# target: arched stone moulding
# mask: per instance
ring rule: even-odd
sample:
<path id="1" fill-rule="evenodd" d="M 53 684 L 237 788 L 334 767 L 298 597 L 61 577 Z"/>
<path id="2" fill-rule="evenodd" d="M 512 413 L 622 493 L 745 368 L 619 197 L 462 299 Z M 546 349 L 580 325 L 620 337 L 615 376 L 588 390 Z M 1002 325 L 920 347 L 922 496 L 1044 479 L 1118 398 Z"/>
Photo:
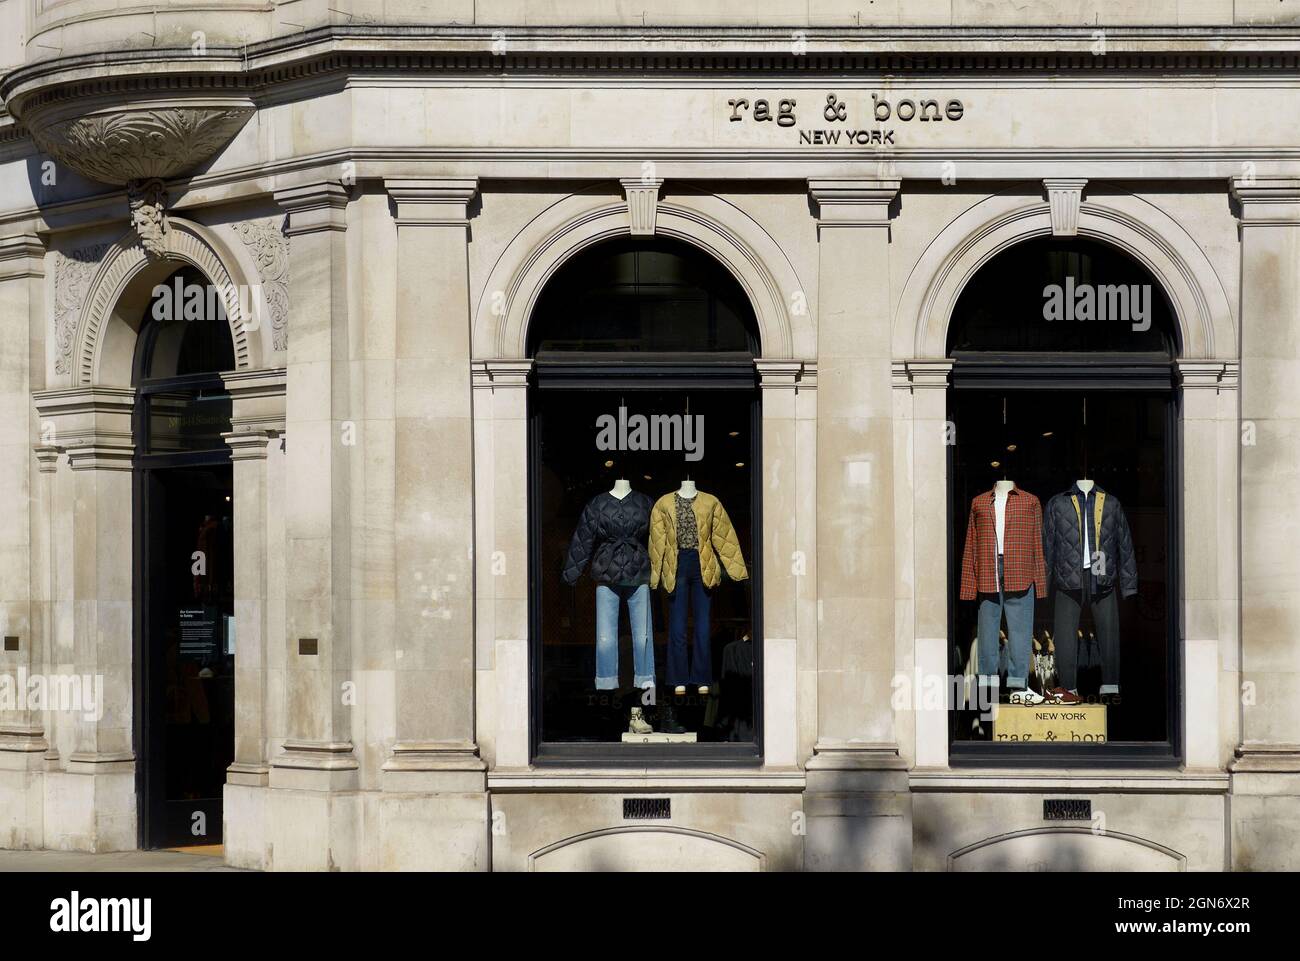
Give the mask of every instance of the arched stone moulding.
<path id="1" fill-rule="evenodd" d="M 767 857 L 760 851 L 732 839 L 702 831 L 668 825 L 631 825 L 586 832 L 548 845 L 528 855 L 528 871 L 533 872 L 550 868 L 548 861 L 559 861 L 556 870 L 576 870 L 608 869 L 611 862 L 618 865 L 614 870 L 626 870 L 636 866 L 652 869 L 657 860 L 682 870 L 704 870 L 708 869 L 766 871 Z"/>
<path id="2" fill-rule="evenodd" d="M 1183 227 L 1154 205 L 1132 194 L 1107 194 L 1081 203 L 1077 235 L 1109 243 L 1130 255 L 1149 269 L 1168 295 L 1178 324 L 1179 356 L 1186 359 L 1234 359 L 1237 351 L 1236 322 L 1226 292 L 1207 255 Z M 904 286 L 894 326 L 894 357 L 938 359 L 946 356 L 948 325 L 956 302 L 969 279 L 994 256 L 1018 242 L 1052 234 L 1050 205 L 1042 200 L 1029 201 L 1024 192 L 1008 192 L 981 200 L 956 218 L 935 237 L 914 266 Z"/>
<path id="3" fill-rule="evenodd" d="M 951 852 L 947 859 L 947 871 L 1027 870 L 1029 866 L 1020 859 L 1031 852 L 1049 857 L 1048 863 L 1067 870 L 1127 870 L 1137 866 L 1142 869 L 1181 872 L 1187 869 L 1187 855 L 1149 839 L 1109 830 L 1098 831 L 1081 825 L 1064 825 L 1028 829 L 989 837 Z M 1108 850 L 1085 853 L 1089 848 L 1107 846 Z M 1040 849 L 1051 844 L 1057 849 L 1049 854 Z M 1075 862 L 1071 855 L 1084 863 Z"/>
<path id="4" fill-rule="evenodd" d="M 136 332 L 135 319 L 118 312 L 124 294 L 146 271 L 163 276 L 186 264 L 198 269 L 217 289 L 226 313 L 232 339 L 237 370 L 261 368 L 265 353 L 259 336 L 270 323 L 269 317 L 257 318 L 251 327 L 244 315 L 238 288 L 249 289 L 260 280 L 235 266 L 237 259 L 212 230 L 187 220 L 169 216 L 163 258 L 148 257 L 132 230 L 108 248 L 90 285 L 81 314 L 74 343 L 73 385 L 114 384 L 125 386 L 131 383 L 130 361 Z M 129 335 L 132 350 L 116 350 L 107 358 L 105 345 L 119 334 Z"/>
<path id="5" fill-rule="evenodd" d="M 811 358 L 815 354 L 814 293 L 805 287 L 776 241 L 753 219 L 728 202 L 709 195 L 691 196 L 658 203 L 655 233 L 686 242 L 709 253 L 732 273 L 748 295 L 758 322 L 763 359 Z M 626 202 L 587 193 L 571 195 L 553 204 L 520 231 L 502 253 L 489 275 L 475 311 L 473 350 L 476 359 L 519 358 L 525 356 L 527 325 L 532 309 L 548 280 L 570 257 L 595 244 L 632 233 Z M 801 293 L 808 309 L 795 315 L 790 306 Z"/>

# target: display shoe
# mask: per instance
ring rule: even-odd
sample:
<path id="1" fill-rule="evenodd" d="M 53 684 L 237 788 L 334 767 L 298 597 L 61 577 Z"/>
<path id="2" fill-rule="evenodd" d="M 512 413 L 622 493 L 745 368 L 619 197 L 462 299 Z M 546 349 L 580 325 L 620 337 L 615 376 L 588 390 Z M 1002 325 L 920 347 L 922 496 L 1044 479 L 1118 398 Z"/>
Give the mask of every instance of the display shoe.
<path id="1" fill-rule="evenodd" d="M 672 707 L 666 704 L 661 711 L 659 723 L 660 730 L 665 733 L 672 734 L 680 734 L 687 733 L 686 728 L 679 724 L 676 719 Z"/>
<path id="2" fill-rule="evenodd" d="M 708 696 L 710 689 L 708 685 L 702 685 L 698 686 L 698 696 Z"/>
<path id="3" fill-rule="evenodd" d="M 1068 705 L 1075 705 L 1081 703 L 1082 699 L 1076 694 L 1060 686 L 1047 690 L 1046 695 L 1050 702 Z"/>
<path id="4" fill-rule="evenodd" d="M 630 714 L 628 728 L 628 733 L 639 734 L 648 734 L 654 731 L 652 725 L 645 720 L 643 709 L 640 707 L 634 707 L 630 709 Z"/>
<path id="5" fill-rule="evenodd" d="M 1015 705 L 1038 705 L 1045 702 L 1045 698 L 1041 695 L 1029 689 L 1013 690 L 1009 696 L 1009 703 Z"/>

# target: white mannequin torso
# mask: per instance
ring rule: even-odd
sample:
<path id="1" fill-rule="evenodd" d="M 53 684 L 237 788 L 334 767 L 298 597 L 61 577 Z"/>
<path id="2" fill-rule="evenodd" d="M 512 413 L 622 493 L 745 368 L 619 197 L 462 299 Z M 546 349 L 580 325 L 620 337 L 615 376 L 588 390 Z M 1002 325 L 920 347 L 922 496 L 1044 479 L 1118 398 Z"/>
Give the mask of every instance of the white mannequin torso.
<path id="1" fill-rule="evenodd" d="M 1080 479 L 1076 481 L 1077 487 L 1086 494 L 1091 492 L 1094 486 L 1094 481 L 1087 479 Z"/>
<path id="2" fill-rule="evenodd" d="M 697 490 L 694 481 L 688 479 L 683 481 L 677 493 L 681 497 L 685 499 L 692 499 L 697 495 Z"/>
<path id="3" fill-rule="evenodd" d="M 994 492 L 995 510 L 995 523 L 998 554 L 1004 554 L 1005 510 L 1010 491 L 1016 486 L 1014 482 L 1007 480 L 1000 480 L 995 482 Z"/>
<path id="4" fill-rule="evenodd" d="M 631 491 L 630 481 L 623 479 L 619 479 L 615 481 L 614 487 L 610 491 L 611 495 L 620 500 L 626 497 Z"/>

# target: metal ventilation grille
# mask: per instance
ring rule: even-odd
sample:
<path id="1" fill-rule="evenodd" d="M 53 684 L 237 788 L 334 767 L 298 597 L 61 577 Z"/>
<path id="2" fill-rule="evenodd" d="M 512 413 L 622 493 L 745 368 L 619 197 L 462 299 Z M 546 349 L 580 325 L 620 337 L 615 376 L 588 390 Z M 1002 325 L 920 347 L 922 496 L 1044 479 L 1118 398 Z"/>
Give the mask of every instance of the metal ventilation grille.
<path id="1" fill-rule="evenodd" d="M 671 819 L 671 798 L 623 798 L 623 819 L 630 820 Z"/>
<path id="2" fill-rule="evenodd" d="M 1091 801 L 1084 799 L 1044 799 L 1043 804 L 1043 819 L 1049 821 L 1058 821 L 1077 820 L 1092 821 Z"/>

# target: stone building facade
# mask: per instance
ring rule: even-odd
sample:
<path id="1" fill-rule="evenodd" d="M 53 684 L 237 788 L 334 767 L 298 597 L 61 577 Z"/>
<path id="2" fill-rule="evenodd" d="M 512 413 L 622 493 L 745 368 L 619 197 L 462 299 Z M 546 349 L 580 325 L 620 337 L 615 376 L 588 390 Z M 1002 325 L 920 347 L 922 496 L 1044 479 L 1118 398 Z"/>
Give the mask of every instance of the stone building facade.
<path id="1" fill-rule="evenodd" d="M 10 696 L 0 706 L 0 846 L 108 851 L 164 844 L 179 823 L 240 866 L 285 870 L 682 868 L 976 870 L 1010 868 L 1296 869 L 1300 857 L 1300 98 L 1299 3 L 1266 1 L 817 3 L 646 0 L 637 11 L 586 0 L 191 2 L 143 6 L 96 0 L 0 0 L 0 410 L 0 615 Z M 1120 601 L 1127 706 L 1111 702 L 1105 745 L 1009 744 L 942 694 L 966 674 L 974 605 L 958 596 L 968 503 L 1009 472 L 1046 505 L 1065 480 L 1092 474 L 1127 506 L 1137 549 L 1138 594 Z M 606 457 L 586 437 L 629 399 L 706 418 L 700 489 L 717 492 L 735 524 L 750 576 L 715 588 L 715 704 L 657 668 L 658 696 L 590 685 L 594 582 L 561 585 L 556 572 L 582 504 L 621 477 L 628 444 Z M 1087 319 L 1047 321 L 1015 307 L 1044 296 L 1039 269 L 1084 284 L 1122 276 L 1154 290 L 1156 308 L 1094 336 Z M 157 319 L 160 291 L 179 277 L 214 292 L 201 345 Z M 672 700 L 688 737 L 626 744 L 610 726 L 639 704 L 659 734 Z M 653 501 L 694 469 L 677 452 L 630 477 Z M 675 602 L 655 591 L 653 645 L 663 658 Z M 63 678 L 102 694 L 74 710 L 49 693 Z M 182 781 L 220 757 L 216 800 Z M 1056 458 L 1042 440 L 1068 432 L 1073 446 Z"/>

